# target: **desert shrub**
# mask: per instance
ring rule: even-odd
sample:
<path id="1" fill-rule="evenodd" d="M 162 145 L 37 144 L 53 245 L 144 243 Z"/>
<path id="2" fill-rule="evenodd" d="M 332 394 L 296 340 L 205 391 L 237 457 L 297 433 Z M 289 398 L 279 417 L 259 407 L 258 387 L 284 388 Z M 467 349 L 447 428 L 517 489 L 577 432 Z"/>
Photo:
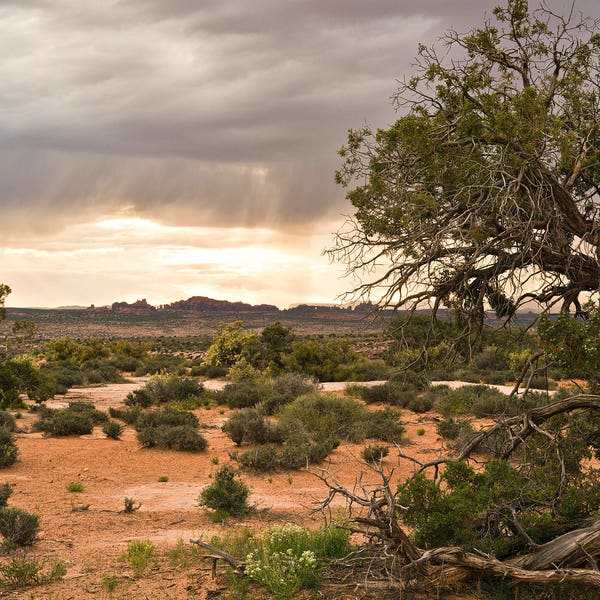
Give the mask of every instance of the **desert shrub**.
<path id="1" fill-rule="evenodd" d="M 387 382 L 383 384 L 372 386 L 356 385 L 348 386 L 345 391 L 347 395 L 360 398 L 368 404 L 381 403 L 404 407 L 417 393 L 415 388 L 408 389 L 404 386 L 396 382 Z"/>
<path id="2" fill-rule="evenodd" d="M 339 440 L 334 437 L 327 437 L 318 435 L 311 438 L 306 434 L 297 432 L 288 436 L 278 454 L 278 467 L 282 469 L 299 469 L 304 467 L 308 464 L 320 464 L 339 444 Z"/>
<path id="3" fill-rule="evenodd" d="M 390 382 L 392 382 L 421 391 L 425 391 L 430 385 L 430 378 L 423 372 L 414 371 L 409 369 L 405 369 L 393 374 L 390 378 Z"/>
<path id="4" fill-rule="evenodd" d="M 31 557 L 19 554 L 14 554 L 0 564 L 0 576 L 5 584 L 14 588 L 22 588 L 51 583 L 59 580 L 66 574 L 67 570 L 65 563 L 62 561 L 45 561 L 35 557 Z"/>
<path id="5" fill-rule="evenodd" d="M 195 380 L 187 377 L 183 377 L 176 374 L 160 374 L 153 376 L 145 386 L 128 394 L 125 400 L 125 404 L 129 406 L 139 406 L 143 408 L 147 408 L 153 405 L 159 405 L 168 403 L 185 401 L 189 398 L 200 398 L 204 393 L 204 386 Z"/>
<path id="6" fill-rule="evenodd" d="M 34 430 L 41 431 L 50 436 L 61 437 L 73 435 L 81 435 L 90 434 L 93 430 L 94 422 L 91 416 L 83 412 L 74 412 L 67 409 L 58 409 L 60 410 L 51 411 L 49 417 L 43 417 L 34 424 Z"/>
<path id="7" fill-rule="evenodd" d="M 370 360 L 361 356 L 354 364 L 351 364 L 346 376 L 348 381 L 368 381 L 385 380 L 389 377 L 391 370 L 389 366 L 387 366 L 383 360 Z"/>
<path id="8" fill-rule="evenodd" d="M 241 516 L 249 511 L 248 498 L 250 491 L 247 485 L 242 481 L 236 478 L 234 470 L 228 465 L 224 465 L 215 473 L 213 482 L 202 491 L 199 498 L 199 504 L 215 511 L 220 514 L 225 515 Z"/>
<path id="9" fill-rule="evenodd" d="M 11 466 L 17 461 L 18 455 L 18 450 L 13 433 L 3 428 L 0 428 L 0 468 Z"/>
<path id="10" fill-rule="evenodd" d="M 361 453 L 361 457 L 367 462 L 372 463 L 378 462 L 389 454 L 389 448 L 385 446 L 381 445 L 368 445 L 363 449 Z"/>
<path id="11" fill-rule="evenodd" d="M 28 512 L 18 508 L 13 508 L 5 507 L 0 510 L 0 531 L 5 541 L 5 545 L 12 546 L 26 546 L 31 545 L 35 542 L 39 528 L 39 516 L 33 513 Z"/>
<path id="12" fill-rule="evenodd" d="M 445 439 L 452 440 L 456 440 L 459 436 L 461 432 L 465 425 L 468 425 L 468 422 L 463 420 L 455 420 L 452 416 L 439 422 L 436 426 L 436 430 L 439 436 Z"/>
<path id="13" fill-rule="evenodd" d="M 265 444 L 257 448 L 244 452 L 237 459 L 243 468 L 249 470 L 259 472 L 273 472 L 280 468 L 280 464 L 278 448 L 275 444 Z"/>
<path id="14" fill-rule="evenodd" d="M 433 408 L 434 402 L 432 398 L 426 394 L 421 396 L 416 396 L 410 400 L 406 406 L 410 410 L 418 414 L 429 412 Z"/>
<path id="15" fill-rule="evenodd" d="M 251 444 L 280 443 L 283 441 L 284 433 L 281 427 L 270 421 L 259 411 L 253 408 L 247 408 L 233 414 L 223 426 L 222 429 L 237 446 L 241 445 L 245 441 Z"/>
<path id="16" fill-rule="evenodd" d="M 394 409 L 385 407 L 383 410 L 369 412 L 366 420 L 364 423 L 364 437 L 368 438 L 377 439 L 388 442 L 399 442 L 405 432 L 405 428 L 399 419 L 399 413 Z"/>
<path id="17" fill-rule="evenodd" d="M 301 589 L 318 587 L 323 558 L 340 558 L 346 555 L 350 549 L 348 532 L 343 529 L 332 526 L 313 531 L 290 524 L 268 530 L 263 534 L 262 539 L 253 538 L 245 542 L 250 551 L 245 555 L 246 571 L 248 577 L 260 583 L 277 598 L 285 600 Z"/>
<path id="18" fill-rule="evenodd" d="M 268 387 L 262 382 L 254 381 L 242 381 L 226 385 L 217 395 L 217 401 L 222 404 L 226 404 L 230 408 L 249 408 L 254 407 L 262 401 L 266 401 L 269 395 Z"/>
<path id="19" fill-rule="evenodd" d="M 135 500 L 135 498 L 129 497 L 124 497 L 124 503 L 123 513 L 127 514 L 131 514 L 135 512 L 141 508 L 141 503 Z"/>
<path id="20" fill-rule="evenodd" d="M 95 425 L 103 423 L 107 421 L 108 417 L 106 413 L 102 411 L 96 409 L 94 405 L 84 402 L 70 402 L 66 410 L 76 413 L 84 414 L 90 417 Z"/>
<path id="21" fill-rule="evenodd" d="M 80 493 L 84 491 L 85 487 L 84 483 L 80 481 L 72 481 L 65 484 L 65 486 L 66 490 L 72 493 Z"/>
<path id="22" fill-rule="evenodd" d="M 317 391 L 317 386 L 314 381 L 301 374 L 295 373 L 287 373 L 275 378 L 270 381 L 270 393 L 266 394 L 260 405 L 267 414 L 272 414 L 276 412 L 283 406 L 290 403 L 298 397 L 308 393 Z"/>
<path id="23" fill-rule="evenodd" d="M 193 414 L 189 412 L 166 409 L 160 409 L 162 410 L 141 412 L 136 420 L 135 426 L 138 431 L 144 429 L 153 427 L 158 428 L 163 427 L 163 428 L 187 425 L 196 428 L 199 426 L 198 418 Z"/>
<path id="24" fill-rule="evenodd" d="M 149 565 L 151 557 L 154 555 L 155 547 L 151 540 L 132 540 L 129 544 L 127 549 L 120 559 L 129 561 L 132 565 L 134 577 L 138 578 L 142 576 Z"/>
<path id="25" fill-rule="evenodd" d="M 141 445 L 145 447 L 157 447 L 182 451 L 195 452 L 201 452 L 207 449 L 208 443 L 205 437 L 201 435 L 193 425 L 174 425 L 172 426 L 151 426 L 138 429 L 137 438 Z"/>
<path id="26" fill-rule="evenodd" d="M 108 438 L 118 440 L 121 436 L 123 432 L 123 426 L 115 421 L 109 421 L 103 425 L 103 432 Z"/>
<path id="27" fill-rule="evenodd" d="M 361 404 L 349 398 L 343 398 L 334 394 L 327 394 L 309 393 L 298 398 L 288 405 L 284 406 L 280 414 L 280 423 L 291 428 L 295 427 L 299 422 L 308 433 L 318 433 L 328 436 L 336 436 L 347 439 L 351 434 L 356 423 L 367 421 L 369 417 L 369 411 Z"/>
<path id="28" fill-rule="evenodd" d="M 8 411 L 0 410 L 0 427 L 10 432 L 14 432 L 17 428 L 16 424 L 16 420 L 14 416 Z"/>
<path id="29" fill-rule="evenodd" d="M 496 410 L 487 414 L 499 414 L 501 407 L 506 407 L 506 396 L 497 390 L 484 385 L 473 385 L 462 387 L 444 394 L 444 396 L 436 405 L 437 410 L 445 416 L 449 416 L 455 414 L 468 414 L 473 412 L 474 405 L 478 407 L 478 411 L 489 410 Z"/>
<path id="30" fill-rule="evenodd" d="M 140 407 L 137 406 L 130 409 L 119 409 L 111 407 L 108 410 L 110 417 L 124 421 L 126 424 L 133 425 L 137 422 L 137 420 L 143 411 Z"/>
<path id="31" fill-rule="evenodd" d="M 158 440 L 158 445 L 164 448 L 190 452 L 204 452 L 208 446 L 208 442 L 205 437 L 201 434 L 193 427 L 189 425 L 183 425 L 165 428 Z"/>
<path id="32" fill-rule="evenodd" d="M 3 508 L 7 506 L 9 497 L 11 496 L 13 491 L 12 487 L 9 483 L 5 483 L 0 485 L 0 508 Z"/>
<path id="33" fill-rule="evenodd" d="M 223 366 L 208 364 L 202 364 L 200 365 L 196 365 L 191 368 L 190 373 L 193 376 L 203 376 L 209 378 L 219 378 L 227 376 L 228 369 Z"/>
<path id="34" fill-rule="evenodd" d="M 325 438 L 334 438 L 349 439 L 355 442 L 361 442 L 366 436 L 387 441 L 393 441 L 402 435 L 404 428 L 398 421 L 398 413 L 388 408 L 382 411 L 370 411 L 362 404 L 352 399 L 338 396 L 334 394 L 318 394 L 314 393 L 302 396 L 283 408 L 280 414 L 280 425 L 291 430 L 304 430 L 313 436 L 317 434 Z"/>

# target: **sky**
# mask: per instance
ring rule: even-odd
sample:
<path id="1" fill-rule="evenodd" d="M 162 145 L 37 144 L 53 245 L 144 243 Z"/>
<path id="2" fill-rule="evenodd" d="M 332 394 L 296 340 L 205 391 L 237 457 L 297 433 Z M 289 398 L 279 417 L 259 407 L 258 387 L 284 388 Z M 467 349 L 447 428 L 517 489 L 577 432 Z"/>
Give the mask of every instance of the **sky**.
<path id="1" fill-rule="evenodd" d="M 352 210 L 344 191 L 333 183 L 333 176 L 348 129 L 362 126 L 387 127 L 397 117 L 389 100 L 399 81 L 410 73 L 418 42 L 430 44 L 451 27 L 462 33 L 478 25 L 497 2 L 481 0 L 84 0 L 0 0 L 0 281 L 12 286 L 8 306 L 100 305 L 145 298 L 155 305 L 199 295 L 286 307 L 299 302 L 331 303 L 352 286 L 340 264 L 332 264 L 323 253 Z M 576 7 L 590 16 L 598 16 L 597 0 L 579 0 Z"/>

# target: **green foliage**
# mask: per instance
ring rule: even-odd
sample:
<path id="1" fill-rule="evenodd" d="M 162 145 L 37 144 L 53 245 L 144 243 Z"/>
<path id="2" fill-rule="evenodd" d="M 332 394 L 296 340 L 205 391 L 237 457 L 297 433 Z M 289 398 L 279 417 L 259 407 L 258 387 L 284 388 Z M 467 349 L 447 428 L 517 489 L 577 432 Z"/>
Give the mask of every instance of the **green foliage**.
<path id="1" fill-rule="evenodd" d="M 0 468 L 11 466 L 17 461 L 18 455 L 18 449 L 13 433 L 4 428 L 0 428 Z"/>
<path id="2" fill-rule="evenodd" d="M 123 432 L 123 426 L 118 423 L 119 422 L 113 421 L 109 421 L 104 424 L 102 429 L 104 434 L 109 438 L 117 440 L 120 439 Z"/>
<path id="3" fill-rule="evenodd" d="M 136 501 L 135 498 L 125 497 L 124 500 L 124 504 L 123 513 L 127 514 L 131 514 L 135 512 L 141 508 L 141 503 Z"/>
<path id="4" fill-rule="evenodd" d="M 368 386 L 356 384 L 348 386 L 344 392 L 348 395 L 360 398 L 368 404 L 380 403 L 403 407 L 418 393 L 415 388 L 410 387 L 395 381 L 390 381 L 383 384 L 372 386 Z"/>
<path id="5" fill-rule="evenodd" d="M 589 303 L 585 308 L 588 315 L 587 319 L 575 319 L 563 313 L 554 320 L 547 316 L 542 317 L 538 325 L 538 330 L 542 345 L 550 361 L 556 362 L 566 375 L 575 378 L 585 378 L 588 382 L 592 393 L 600 393 L 600 377 L 598 369 L 600 362 L 600 306 Z"/>
<path id="6" fill-rule="evenodd" d="M 121 555 L 121 559 L 129 561 L 133 569 L 133 574 L 135 578 L 141 578 L 149 565 L 151 559 L 155 551 L 155 546 L 151 540 L 134 540 L 129 543 L 127 550 Z"/>
<path id="7" fill-rule="evenodd" d="M 161 374 L 152 376 L 149 382 L 143 387 L 128 394 L 125 401 L 125 405 L 147 408 L 153 405 L 159 405 L 174 402 L 183 402 L 189 399 L 197 399 L 202 397 L 205 391 L 202 384 L 193 379 L 173 374 Z"/>
<path id="8" fill-rule="evenodd" d="M 529 10 L 527 2 L 518 0 L 497 9 L 483 25 L 464 35 L 451 31 L 441 38 L 445 51 L 420 45 L 414 75 L 405 79 L 394 96 L 401 117 L 387 129 L 372 131 L 367 127 L 349 131 L 347 144 L 339 150 L 343 163 L 336 175 L 337 182 L 351 188 L 347 196 L 355 211 L 350 222 L 339 234 L 331 255 L 347 264 L 348 272 L 373 278 L 358 285 L 357 294 L 377 296 L 383 305 L 409 310 L 423 306 L 447 307 L 466 337 L 450 336 L 454 347 L 466 356 L 466 346 L 478 347 L 485 310 L 490 306 L 500 320 L 508 320 L 523 302 L 537 301 L 543 309 L 564 302 L 564 309 L 580 307 L 580 296 L 597 295 L 600 270 L 598 259 L 598 197 L 592 194 L 599 175 L 598 158 L 600 144 L 595 113 L 597 69 L 600 63 L 597 24 L 567 10 L 565 16 L 553 12 L 546 4 Z M 437 342 L 424 335 L 421 342 Z"/>
<path id="9" fill-rule="evenodd" d="M 93 430 L 94 425 L 104 423 L 108 420 L 107 414 L 102 411 L 95 409 L 94 405 L 83 402 L 73 402 L 65 409 L 50 409 L 43 407 L 40 411 L 40 419 L 34 424 L 33 429 L 37 431 L 41 431 L 50 436 L 59 437 L 90 434 Z"/>
<path id="10" fill-rule="evenodd" d="M 4 284 L 0 284 L 0 321 L 5 318 L 5 303 L 7 296 L 11 293 L 11 289 L 8 285 Z"/>
<path id="11" fill-rule="evenodd" d="M 240 446 L 244 442 L 252 444 L 279 443 L 283 441 L 284 433 L 278 425 L 269 420 L 259 411 L 253 408 L 247 408 L 236 412 L 231 416 L 223 426 L 222 429 L 236 445 Z"/>
<path id="12" fill-rule="evenodd" d="M 17 427 L 16 426 L 16 419 L 12 414 L 7 411 L 0 410 L 0 427 L 10 432 L 15 432 Z"/>
<path id="13" fill-rule="evenodd" d="M 236 321 L 228 324 L 220 323 L 213 343 L 208 350 L 206 360 L 207 364 L 224 367 L 230 367 L 241 359 L 247 346 L 255 336 L 248 332 L 244 331 L 242 321 Z"/>
<path id="14" fill-rule="evenodd" d="M 19 356 L 0 364 L 0 408 L 22 408 L 23 404 L 20 398 L 20 393 L 26 393 L 30 399 L 39 402 L 43 401 L 54 395 L 56 387 L 52 379 L 36 366 L 32 358 L 27 356 Z"/>
<path id="15" fill-rule="evenodd" d="M 199 499 L 200 506 L 205 506 L 215 511 L 219 514 L 224 515 L 240 516 L 246 514 L 250 509 L 248 503 L 249 489 L 243 481 L 236 479 L 234 470 L 228 465 L 224 465 L 215 472 L 213 483 L 202 490 Z"/>
<path id="16" fill-rule="evenodd" d="M 7 506 L 9 497 L 11 496 L 13 491 L 12 487 L 9 483 L 5 483 L 0 485 L 0 508 L 3 508 Z"/>
<path id="17" fill-rule="evenodd" d="M 38 515 L 16 508 L 5 507 L 0 509 L 0 533 L 3 537 L 5 541 L 5 546 L 11 547 L 18 546 L 28 546 L 33 544 L 36 540 L 39 529 L 39 519 Z"/>
<path id="18" fill-rule="evenodd" d="M 23 588 L 46 584 L 55 582 L 61 579 L 66 575 L 67 571 L 66 564 L 62 561 L 46 561 L 20 554 L 14 554 L 0 564 L 0 575 L 2 582 L 8 586 L 15 588 Z"/>
<path id="19" fill-rule="evenodd" d="M 457 440 L 466 425 L 471 430 L 470 424 L 465 420 L 455 420 L 452 416 L 437 423 L 436 428 L 438 435 L 443 438 L 449 440 Z"/>
<path id="20" fill-rule="evenodd" d="M 349 398 L 343 398 L 334 394 L 322 394 L 312 393 L 300 397 L 283 408 L 280 414 L 280 423 L 285 427 L 293 428 L 300 424 L 308 433 L 317 434 L 327 437 L 336 437 L 356 441 L 360 441 L 366 437 L 373 437 L 390 441 L 389 438 L 401 435 L 403 429 L 397 420 L 397 414 L 390 410 L 382 411 L 370 411 L 363 405 Z"/>
<path id="21" fill-rule="evenodd" d="M 317 588 L 324 559 L 341 558 L 350 552 L 349 535 L 345 529 L 333 526 L 326 527 L 313 531 L 289 524 L 267 530 L 260 538 L 247 532 L 230 539 L 212 539 L 211 543 L 229 552 L 237 552 L 245 557 L 247 577 L 261 584 L 278 599 L 286 599 L 299 590 Z"/>
<path id="22" fill-rule="evenodd" d="M 85 487 L 84 483 L 80 481 L 72 481 L 65 484 L 66 490 L 72 493 L 80 493 L 84 491 Z"/>
<path id="23" fill-rule="evenodd" d="M 225 404 L 230 408 L 249 408 L 255 406 L 265 399 L 269 392 L 268 386 L 264 382 L 252 381 L 243 381 L 235 383 L 231 383 L 225 386 L 217 395 L 217 402 Z"/>
<path id="24" fill-rule="evenodd" d="M 366 462 L 373 463 L 379 462 L 389 454 L 389 449 L 387 446 L 379 445 L 368 445 L 361 451 L 361 456 Z"/>

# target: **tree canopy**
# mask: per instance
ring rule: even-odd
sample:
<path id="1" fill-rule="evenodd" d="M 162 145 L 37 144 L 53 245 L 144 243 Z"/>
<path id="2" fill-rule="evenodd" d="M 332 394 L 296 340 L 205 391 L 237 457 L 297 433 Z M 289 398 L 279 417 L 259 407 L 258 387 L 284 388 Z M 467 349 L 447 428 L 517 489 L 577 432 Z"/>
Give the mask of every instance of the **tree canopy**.
<path id="1" fill-rule="evenodd" d="M 356 210 L 338 234 L 330 255 L 347 264 L 349 273 L 360 277 L 352 296 L 376 299 L 381 307 L 410 308 L 428 305 L 435 311 L 445 305 L 469 325 L 481 323 L 490 307 L 500 318 L 508 318 L 525 302 L 534 302 L 544 310 L 556 305 L 564 311 L 584 312 L 583 303 L 600 291 L 600 22 L 574 12 L 558 15 L 545 5 L 530 11 L 527 0 L 508 0 L 506 7 L 497 7 L 482 26 L 463 35 L 451 30 L 440 39 L 441 47 L 419 46 L 414 75 L 402 82 L 393 100 L 401 116 L 391 127 L 373 132 L 368 128 L 349 131 L 347 144 L 339 151 L 345 162 L 335 176 L 339 184 L 352 187 L 347 196 Z"/>

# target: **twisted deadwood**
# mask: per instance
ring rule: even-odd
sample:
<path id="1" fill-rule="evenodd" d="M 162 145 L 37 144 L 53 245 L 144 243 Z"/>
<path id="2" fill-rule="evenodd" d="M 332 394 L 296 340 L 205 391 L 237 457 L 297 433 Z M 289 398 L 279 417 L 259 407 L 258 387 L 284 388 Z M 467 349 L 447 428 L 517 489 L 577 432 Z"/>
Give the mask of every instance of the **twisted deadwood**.
<path id="1" fill-rule="evenodd" d="M 590 524 L 561 535 L 542 545 L 532 545 L 534 551 L 526 555 L 502 561 L 490 556 L 466 551 L 457 547 L 441 547 L 425 551 L 415 545 L 400 524 L 399 509 L 390 485 L 392 473 L 385 473 L 381 465 L 366 465 L 379 476 L 378 484 L 365 484 L 360 477 L 352 489 L 342 484 L 330 469 L 314 468 L 308 470 L 328 487 L 329 493 L 315 510 L 326 511 L 337 496 L 344 498 L 349 506 L 351 515 L 349 529 L 381 544 L 383 556 L 394 555 L 400 568 L 389 574 L 403 583 L 412 581 L 407 574 L 417 568 L 421 576 L 429 576 L 438 580 L 455 580 L 465 575 L 476 574 L 544 585 L 572 583 L 600 589 L 600 572 L 596 563 L 600 558 L 600 519 L 593 520 Z M 582 394 L 530 410 L 520 415 L 503 419 L 493 426 L 481 432 L 454 457 L 445 457 L 424 463 L 403 453 L 399 455 L 419 465 L 418 473 L 430 467 L 436 470 L 443 464 L 466 459 L 479 448 L 484 441 L 499 431 L 510 432 L 506 439 L 510 440 L 505 452 L 507 457 L 534 432 L 539 432 L 542 424 L 553 416 L 583 409 L 600 410 L 600 396 Z M 353 515 L 356 508 L 361 512 Z"/>

